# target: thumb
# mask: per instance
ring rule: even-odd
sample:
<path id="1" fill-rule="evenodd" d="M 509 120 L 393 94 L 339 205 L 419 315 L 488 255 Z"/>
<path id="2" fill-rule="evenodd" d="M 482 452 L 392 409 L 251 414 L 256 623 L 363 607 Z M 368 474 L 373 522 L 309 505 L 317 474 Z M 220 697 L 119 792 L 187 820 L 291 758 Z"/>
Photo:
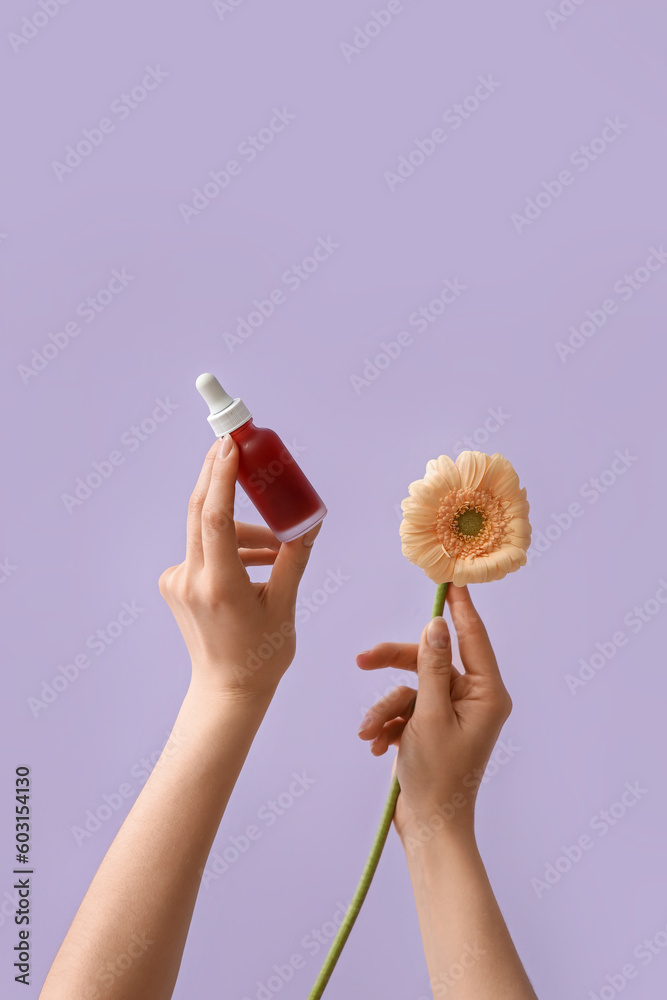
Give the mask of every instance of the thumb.
<path id="1" fill-rule="evenodd" d="M 452 666 L 452 654 L 450 634 L 446 621 L 442 616 L 435 616 L 423 630 L 417 654 L 418 693 L 413 714 L 417 721 L 421 718 L 437 716 L 441 718 L 449 717 L 453 711 L 451 702 L 450 685 Z"/>
<path id="2" fill-rule="evenodd" d="M 268 586 L 269 591 L 273 593 L 275 602 L 281 602 L 287 606 L 293 606 L 296 601 L 298 587 L 313 550 L 313 543 L 322 527 L 322 521 L 303 535 L 289 542 L 282 543 L 274 562 Z"/>

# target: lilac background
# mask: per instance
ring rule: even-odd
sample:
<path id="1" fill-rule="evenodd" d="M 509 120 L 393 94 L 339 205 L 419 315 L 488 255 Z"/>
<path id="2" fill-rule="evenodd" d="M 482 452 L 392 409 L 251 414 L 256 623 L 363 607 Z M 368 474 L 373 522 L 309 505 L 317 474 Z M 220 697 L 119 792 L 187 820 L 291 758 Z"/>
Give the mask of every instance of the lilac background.
<path id="1" fill-rule="evenodd" d="M 4 158 L 0 248 L 5 336 L 3 470 L 4 537 L 0 557 L 14 567 L 1 585 L 5 696 L 2 700 L 2 993 L 34 996 L 131 799 L 79 847 L 72 831 L 125 781 L 139 792 L 138 763 L 161 748 L 186 688 L 189 669 L 184 643 L 156 585 L 161 570 L 183 558 L 186 503 L 212 436 L 193 380 L 209 369 L 289 444 L 330 509 L 300 590 L 309 601 L 331 572 L 347 577 L 323 605 L 299 617 L 297 654 L 253 747 L 215 841 L 220 852 L 301 772 L 315 782 L 220 878 L 201 889 L 175 997 L 254 998 L 273 970 L 299 951 L 307 962 L 279 995 L 304 998 L 327 950 L 309 954 L 302 938 L 332 919 L 356 886 L 385 798 L 394 750 L 376 761 L 355 733 L 364 708 L 405 676 L 396 670 L 362 673 L 354 654 L 381 639 L 414 641 L 430 613 L 434 585 L 399 550 L 400 502 L 432 456 L 457 453 L 477 430 L 476 447 L 508 456 L 527 487 L 536 535 L 576 501 L 584 513 L 517 574 L 472 592 L 493 640 L 515 706 L 502 737 L 519 749 L 482 787 L 478 809 L 479 842 L 502 910 L 540 999 L 589 998 L 629 961 L 639 969 L 622 994 L 630 1000 L 655 1000 L 667 979 L 667 950 L 644 966 L 632 951 L 667 927 L 665 864 L 664 607 L 650 603 L 667 572 L 664 532 L 664 265 L 625 303 L 612 287 L 667 239 L 664 196 L 664 7 L 656 2 L 590 1 L 550 27 L 547 3 L 457 4 L 407 0 L 387 28 L 347 61 L 341 48 L 381 5 L 243 2 L 221 18 L 212 4 L 67 4 L 16 53 L 7 37 L 2 63 Z M 325 996 L 418 999 L 431 996 L 408 874 L 399 841 L 392 830 L 373 887 Z M 13 773 L 24 762 L 33 769 L 34 961 L 31 992 L 12 984 Z M 135 276 L 126 289 L 26 385 L 18 369 L 76 314 L 77 304 L 107 285 L 113 268 Z M 37 718 L 28 702 L 132 599 L 145 611 Z M 225 191 L 187 224 L 178 207 L 235 155 L 244 166 Z M 444 143 L 392 193 L 384 175 L 438 125 L 448 133 Z M 288 300 L 233 352 L 223 337 L 277 286 Z M 575 181 L 519 234 L 510 217 L 568 166 Z M 586 832 L 596 847 L 539 898 L 531 882 Z M 60 182 L 51 165 L 108 115 L 116 129 Z M 61 497 L 117 448 L 125 462 L 70 514 Z M 296 117 L 251 164 L 237 156 L 238 143 L 268 124 L 275 106 Z M 109 112 L 112 102 L 157 65 L 169 75 L 123 122 Z M 647 792 L 605 836 L 591 832 L 590 820 L 637 780 Z M 620 308 L 564 362 L 555 347 L 611 296 Z M 564 680 L 621 628 L 629 641 L 574 694 Z M 282 273 L 311 253 L 321 236 L 340 245 L 295 293 L 281 282 Z M 467 288 L 423 333 L 409 326 L 408 316 L 435 297 L 447 278 Z M 351 379 L 404 329 L 414 338 L 389 367 L 356 393 Z M 570 153 L 600 135 L 608 116 L 628 126 L 583 173 L 569 162 Z M 442 113 L 474 92 L 480 74 L 501 84 L 458 129 L 443 123 Z M 178 406 L 133 452 L 120 441 L 127 430 L 150 416 L 158 397 Z M 592 503 L 580 491 L 610 466 L 618 449 L 637 459 Z M 38 4 L 6 0 L 1 19 L 6 37 Z M 647 601 L 655 613 L 635 634 L 623 618 Z M 508 415 L 484 441 L 489 407 Z M 237 518 L 259 520 L 238 489 Z"/>

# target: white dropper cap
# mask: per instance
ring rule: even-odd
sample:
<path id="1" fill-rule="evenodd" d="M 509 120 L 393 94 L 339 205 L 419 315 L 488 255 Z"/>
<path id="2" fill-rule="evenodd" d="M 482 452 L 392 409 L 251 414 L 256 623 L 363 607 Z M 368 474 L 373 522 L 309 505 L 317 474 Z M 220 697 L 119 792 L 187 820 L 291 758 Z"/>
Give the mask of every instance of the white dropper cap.
<path id="1" fill-rule="evenodd" d="M 223 388 L 216 377 L 210 373 L 204 373 L 197 378 L 196 387 L 208 405 L 210 413 L 207 419 L 217 437 L 236 429 L 249 420 L 253 416 L 240 398 L 233 399 Z"/>

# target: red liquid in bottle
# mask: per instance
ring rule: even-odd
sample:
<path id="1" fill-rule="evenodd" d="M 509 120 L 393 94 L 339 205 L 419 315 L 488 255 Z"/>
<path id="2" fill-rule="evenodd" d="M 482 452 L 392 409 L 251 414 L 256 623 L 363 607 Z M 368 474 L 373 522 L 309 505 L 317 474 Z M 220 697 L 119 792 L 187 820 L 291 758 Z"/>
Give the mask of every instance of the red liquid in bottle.
<path id="1" fill-rule="evenodd" d="M 239 462 L 238 481 L 269 527 L 281 541 L 289 541 L 299 536 L 318 523 L 327 514 L 327 508 L 279 436 L 272 430 L 255 426 L 252 418 L 230 433 L 239 448 Z"/>

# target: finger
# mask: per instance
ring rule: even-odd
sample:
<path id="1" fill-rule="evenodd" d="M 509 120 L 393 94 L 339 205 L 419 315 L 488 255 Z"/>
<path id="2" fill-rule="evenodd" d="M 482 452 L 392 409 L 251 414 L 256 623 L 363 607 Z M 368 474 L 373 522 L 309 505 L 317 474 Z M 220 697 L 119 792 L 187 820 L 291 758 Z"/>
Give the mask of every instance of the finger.
<path id="1" fill-rule="evenodd" d="M 170 592 L 170 585 L 174 574 L 179 567 L 175 565 L 170 567 L 169 567 L 163 571 L 158 580 L 158 586 L 161 596 L 166 600 L 168 600 Z"/>
<path id="2" fill-rule="evenodd" d="M 211 471 L 219 445 L 217 439 L 207 453 L 195 487 L 189 499 L 186 529 L 186 561 L 191 564 L 197 564 L 202 565 L 204 560 L 202 543 L 201 524 L 202 509 L 205 502 L 211 476 Z"/>
<path id="3" fill-rule="evenodd" d="M 417 661 L 418 643 L 405 643 L 383 642 L 357 655 L 357 664 L 363 669 L 376 669 L 382 667 L 392 666 L 397 668 L 417 671 Z"/>
<path id="4" fill-rule="evenodd" d="M 313 547 L 312 543 L 321 529 L 322 521 L 314 528 L 309 530 L 306 534 L 291 541 L 282 543 L 274 563 L 270 578 L 267 584 L 267 590 L 270 595 L 269 599 L 276 605 L 281 605 L 286 609 L 285 613 L 295 605 L 298 587 L 310 557 Z"/>
<path id="5" fill-rule="evenodd" d="M 472 602 L 467 586 L 457 587 L 450 583 L 447 593 L 447 600 L 456 634 L 460 657 L 466 672 L 471 675 L 501 680 L 499 668 L 486 628 Z"/>
<path id="6" fill-rule="evenodd" d="M 406 721 L 410 715 L 418 692 L 413 688 L 403 685 L 395 688 L 371 707 L 362 721 L 358 734 L 363 739 L 370 739 L 375 737 L 379 732 L 384 724 L 395 719 L 399 716 L 405 715 Z"/>
<path id="7" fill-rule="evenodd" d="M 417 655 L 419 647 L 419 643 L 394 643 L 387 642 L 377 644 L 369 650 L 357 654 L 356 660 L 357 664 L 361 669 L 368 670 L 392 666 L 396 668 L 417 672 Z M 451 669 L 452 678 L 455 679 L 461 676 L 460 671 L 453 665 Z"/>
<path id="8" fill-rule="evenodd" d="M 395 743 L 399 743 L 404 729 L 407 724 L 405 720 L 394 720 L 385 725 L 377 737 L 371 744 L 370 748 L 372 754 L 378 756 L 384 754 L 390 745 Z"/>
<path id="9" fill-rule="evenodd" d="M 452 674 L 451 641 L 447 623 L 441 615 L 431 619 L 422 631 L 418 653 L 418 688 L 419 692 L 414 713 L 416 724 L 420 718 L 431 718 L 434 714 L 443 719 L 450 719 L 453 715 L 450 689 Z"/>
<path id="10" fill-rule="evenodd" d="M 273 564 L 277 557 L 277 553 L 274 549 L 239 548 L 238 553 L 244 566 L 267 565 Z"/>
<path id="11" fill-rule="evenodd" d="M 201 526 L 204 563 L 219 568 L 222 574 L 226 576 L 236 574 L 243 566 L 238 551 L 238 543 L 234 518 L 234 505 L 236 478 L 238 470 L 239 454 L 238 448 L 231 435 L 225 435 L 219 445 L 213 461 L 208 489 L 201 513 Z M 226 443 L 229 447 L 228 453 L 222 454 Z"/>
<path id="12" fill-rule="evenodd" d="M 280 548 L 281 542 L 271 530 L 268 526 L 244 522 L 236 521 L 236 532 L 239 546 L 243 548 L 267 548 L 275 550 L 277 552 Z"/>

